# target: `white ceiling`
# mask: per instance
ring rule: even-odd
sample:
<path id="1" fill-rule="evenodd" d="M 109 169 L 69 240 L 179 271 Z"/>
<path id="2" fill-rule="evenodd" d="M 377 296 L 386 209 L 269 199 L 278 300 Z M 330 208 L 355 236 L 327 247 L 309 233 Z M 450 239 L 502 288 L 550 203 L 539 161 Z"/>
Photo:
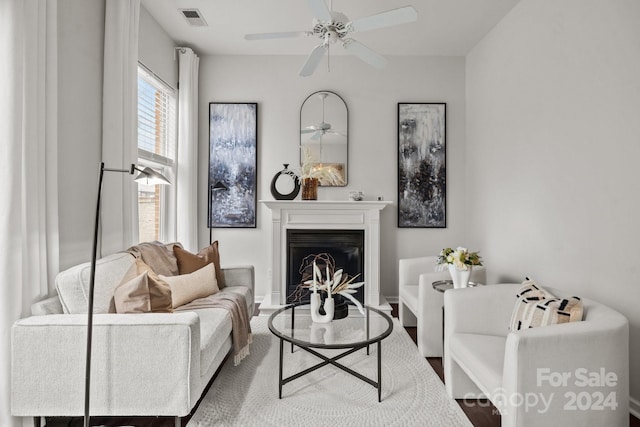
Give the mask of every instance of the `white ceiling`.
<path id="1" fill-rule="evenodd" d="M 250 33 L 289 31 L 306 31 L 311 29 L 312 16 L 305 0 L 142 0 L 143 6 L 179 45 L 191 47 L 200 55 L 232 54 L 237 55 L 307 55 L 320 41 L 314 37 L 253 41 L 244 41 L 244 35 Z M 355 33 L 351 36 L 382 55 L 466 55 L 520 0 L 327 0 L 327 4 L 335 10 L 344 13 L 351 20 L 412 4 L 419 14 L 417 22 L 360 33 Z M 206 27 L 193 27 L 189 25 L 178 9 L 198 8 L 209 25 Z"/>

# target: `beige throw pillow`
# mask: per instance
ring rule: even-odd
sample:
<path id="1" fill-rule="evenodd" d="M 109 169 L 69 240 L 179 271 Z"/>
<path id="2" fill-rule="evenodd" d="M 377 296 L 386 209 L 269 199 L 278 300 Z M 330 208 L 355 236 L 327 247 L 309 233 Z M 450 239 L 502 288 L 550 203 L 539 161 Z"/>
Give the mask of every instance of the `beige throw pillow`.
<path id="1" fill-rule="evenodd" d="M 117 313 L 125 313 L 172 312 L 171 299 L 171 291 L 167 283 L 163 281 L 140 259 L 136 259 L 135 263 L 125 275 L 121 282 L 114 291 L 114 302 Z"/>
<path id="2" fill-rule="evenodd" d="M 117 313 L 147 313 L 151 311 L 151 307 L 149 295 L 148 278 L 148 273 L 144 272 L 130 280 L 123 282 L 115 289 L 114 294 L 115 309 Z"/>
<path id="3" fill-rule="evenodd" d="M 223 289 L 226 286 L 224 274 L 220 266 L 220 262 L 219 245 L 218 241 L 214 241 L 211 245 L 203 249 L 197 254 L 193 254 L 185 250 L 178 246 L 174 246 L 173 250 L 176 258 L 180 276 L 181 275 L 191 273 L 205 266 L 206 264 L 213 263 L 215 271 L 217 282 L 219 289 Z"/>
<path id="4" fill-rule="evenodd" d="M 171 290 L 172 303 L 173 309 L 199 298 L 203 298 L 216 293 L 219 291 L 215 274 L 215 268 L 213 263 L 209 263 L 202 268 L 192 273 L 176 276 L 164 276 L 160 275 L 160 278 L 168 284 Z"/>

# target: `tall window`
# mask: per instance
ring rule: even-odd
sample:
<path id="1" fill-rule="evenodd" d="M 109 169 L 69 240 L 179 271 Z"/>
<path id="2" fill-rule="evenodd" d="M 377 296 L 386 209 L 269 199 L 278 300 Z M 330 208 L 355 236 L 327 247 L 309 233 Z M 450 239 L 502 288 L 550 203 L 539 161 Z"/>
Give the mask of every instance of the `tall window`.
<path id="1" fill-rule="evenodd" d="M 173 182 L 175 177 L 176 139 L 176 91 L 147 69 L 141 63 L 138 67 L 138 163 L 143 166 L 152 168 L 160 172 Z M 173 211 L 175 186 L 148 186 L 138 183 L 139 241 L 168 240 L 173 239 Z"/>

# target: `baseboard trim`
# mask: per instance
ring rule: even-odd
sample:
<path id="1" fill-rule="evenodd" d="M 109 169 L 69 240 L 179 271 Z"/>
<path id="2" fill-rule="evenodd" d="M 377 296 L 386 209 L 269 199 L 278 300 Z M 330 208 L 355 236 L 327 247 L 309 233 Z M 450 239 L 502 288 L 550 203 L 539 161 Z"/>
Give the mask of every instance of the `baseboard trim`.
<path id="1" fill-rule="evenodd" d="M 630 397 L 629 401 L 630 413 L 635 417 L 639 419 L 640 419 L 640 401 L 632 397 Z"/>

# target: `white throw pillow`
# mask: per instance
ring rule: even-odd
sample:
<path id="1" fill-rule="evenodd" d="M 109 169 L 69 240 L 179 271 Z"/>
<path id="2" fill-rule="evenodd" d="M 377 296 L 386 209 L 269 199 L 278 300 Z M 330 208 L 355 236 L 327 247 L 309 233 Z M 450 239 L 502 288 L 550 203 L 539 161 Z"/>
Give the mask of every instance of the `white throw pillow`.
<path id="1" fill-rule="evenodd" d="M 215 275 L 215 268 L 212 262 L 202 268 L 191 273 L 177 276 L 166 276 L 160 275 L 159 277 L 168 284 L 171 289 L 172 299 L 172 307 L 176 308 L 199 298 L 203 298 L 219 292 L 218 284 Z"/>

